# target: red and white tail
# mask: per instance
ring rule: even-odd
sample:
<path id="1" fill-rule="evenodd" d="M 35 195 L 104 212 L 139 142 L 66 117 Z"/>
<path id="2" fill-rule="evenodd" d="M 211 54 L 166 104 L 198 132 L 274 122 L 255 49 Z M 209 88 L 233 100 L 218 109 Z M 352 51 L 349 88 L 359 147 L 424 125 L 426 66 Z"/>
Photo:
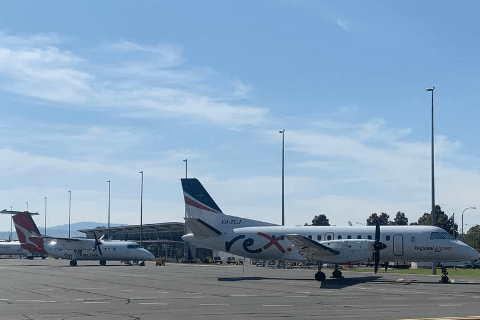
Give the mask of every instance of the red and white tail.
<path id="1" fill-rule="evenodd" d="M 22 248 L 31 252 L 46 254 L 44 247 L 44 240 L 41 235 L 31 215 L 29 212 L 20 212 L 12 216 L 15 226 L 18 238 Z"/>

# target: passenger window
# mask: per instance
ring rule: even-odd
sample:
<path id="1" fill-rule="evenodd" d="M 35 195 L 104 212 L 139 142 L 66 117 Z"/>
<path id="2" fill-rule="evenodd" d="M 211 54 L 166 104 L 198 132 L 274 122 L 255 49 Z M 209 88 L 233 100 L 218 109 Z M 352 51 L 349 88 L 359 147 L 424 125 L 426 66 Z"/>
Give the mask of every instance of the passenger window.
<path id="1" fill-rule="evenodd" d="M 411 237 L 411 242 L 414 243 L 415 241 L 415 237 Z"/>
<path id="2" fill-rule="evenodd" d="M 321 235 L 318 235 L 317 238 L 318 241 L 321 241 L 321 237 L 322 239 Z"/>
<path id="3" fill-rule="evenodd" d="M 312 239 L 312 235 L 308 235 L 308 239 Z"/>
<path id="4" fill-rule="evenodd" d="M 362 239 L 361 235 L 357 235 L 357 239 Z"/>
<path id="5" fill-rule="evenodd" d="M 342 239 L 342 236 L 340 235 L 339 234 L 337 238 L 339 239 Z"/>
<path id="6" fill-rule="evenodd" d="M 353 236 L 349 235 L 348 234 L 347 239 L 352 239 L 352 237 Z"/>
<path id="7" fill-rule="evenodd" d="M 369 234 L 367 238 L 370 240 L 372 239 L 372 236 L 370 235 Z"/>
<path id="8" fill-rule="evenodd" d="M 443 233 L 437 232 L 432 232 L 430 238 L 430 240 L 442 239 L 446 239 L 445 238 L 442 234 Z"/>
<path id="9" fill-rule="evenodd" d="M 328 235 L 327 238 L 327 240 L 332 240 L 332 236 L 330 235 Z"/>
<path id="10" fill-rule="evenodd" d="M 386 237 L 386 241 L 390 241 L 390 236 L 388 234 Z"/>

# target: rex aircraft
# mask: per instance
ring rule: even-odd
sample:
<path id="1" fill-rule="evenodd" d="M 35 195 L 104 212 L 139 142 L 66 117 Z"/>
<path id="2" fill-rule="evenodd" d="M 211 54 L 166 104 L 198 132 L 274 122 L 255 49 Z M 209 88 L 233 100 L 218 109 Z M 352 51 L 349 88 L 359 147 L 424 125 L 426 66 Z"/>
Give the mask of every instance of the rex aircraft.
<path id="1" fill-rule="evenodd" d="M 100 265 L 106 265 L 106 261 L 143 261 L 142 266 L 146 260 L 155 260 L 155 256 L 135 242 L 131 241 L 105 241 L 96 237 L 92 239 L 50 237 L 41 235 L 33 219 L 30 212 L 5 211 L 5 210 L 1 213 L 13 214 L 13 219 L 18 237 L 22 248 L 31 252 L 46 254 L 55 258 L 68 259 L 71 266 L 76 266 L 78 260 L 95 260 L 99 261 Z"/>
<path id="2" fill-rule="evenodd" d="M 326 277 L 321 270 L 322 263 L 330 263 L 335 265 L 360 263 L 370 259 L 374 261 L 376 274 L 380 263 L 397 262 L 425 262 L 471 260 L 478 259 L 480 255 L 476 250 L 456 239 L 443 229 L 432 226 L 381 226 L 363 226 L 281 226 L 265 222 L 228 215 L 224 214 L 199 181 L 195 178 L 181 179 L 186 209 L 186 224 L 191 232 L 182 238 L 196 246 L 231 253 L 235 255 L 258 259 L 313 262 L 318 264 L 318 270 L 314 277 L 318 281 L 324 281 Z M 443 275 L 441 280 L 445 283 L 449 281 L 446 269 L 442 268 Z M 342 278 L 342 272 L 336 268 L 331 277 Z"/>

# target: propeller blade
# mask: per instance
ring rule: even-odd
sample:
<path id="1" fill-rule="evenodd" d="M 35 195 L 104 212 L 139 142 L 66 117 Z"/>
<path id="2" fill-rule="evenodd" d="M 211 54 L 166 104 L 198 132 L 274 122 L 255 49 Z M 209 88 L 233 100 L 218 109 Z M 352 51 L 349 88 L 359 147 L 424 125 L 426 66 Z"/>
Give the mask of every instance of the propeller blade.
<path id="1" fill-rule="evenodd" d="M 100 255 L 102 255 L 102 252 L 99 244 L 97 247 L 97 249 Z"/>
<path id="2" fill-rule="evenodd" d="M 378 271 L 380 259 L 380 250 L 381 245 L 385 245 L 380 243 L 380 225 L 378 219 L 376 222 L 375 236 L 374 249 L 374 269 L 375 275 Z"/>
<path id="3" fill-rule="evenodd" d="M 102 240 L 104 235 L 103 234 L 100 238 L 100 241 L 97 237 L 95 232 L 93 233 L 95 241 L 93 250 L 98 250 L 99 254 L 102 255 L 101 248 L 100 249 L 101 241 Z"/>

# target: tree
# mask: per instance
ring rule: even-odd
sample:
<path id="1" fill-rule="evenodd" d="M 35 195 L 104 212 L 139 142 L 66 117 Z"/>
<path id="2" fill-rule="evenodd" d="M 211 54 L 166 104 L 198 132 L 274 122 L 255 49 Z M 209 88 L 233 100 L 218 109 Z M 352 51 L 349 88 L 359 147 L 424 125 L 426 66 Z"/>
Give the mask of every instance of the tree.
<path id="1" fill-rule="evenodd" d="M 405 213 L 398 211 L 394 220 L 393 224 L 396 225 L 408 225 L 408 219 L 405 215 Z"/>
<path id="2" fill-rule="evenodd" d="M 445 230 L 451 234 L 453 235 L 453 231 L 455 230 L 455 233 L 458 229 L 458 225 L 453 223 L 453 218 L 454 217 L 450 218 L 442 211 L 440 206 L 436 204 L 435 208 L 436 216 L 436 221 L 435 226 L 437 226 Z M 431 213 L 424 213 L 422 217 L 419 218 L 418 223 L 420 225 L 431 225 L 432 219 Z"/>
<path id="3" fill-rule="evenodd" d="M 479 248 L 480 246 L 480 225 L 476 225 L 469 229 L 467 233 L 464 238 L 464 242 L 474 248 Z"/>
<path id="4" fill-rule="evenodd" d="M 389 215 L 383 212 L 382 212 L 379 217 L 376 213 L 373 213 L 367 220 L 367 225 L 375 225 L 377 220 L 378 220 L 380 225 L 387 225 L 391 224 L 390 220 L 389 219 Z"/>
<path id="5" fill-rule="evenodd" d="M 319 214 L 321 215 L 315 215 L 315 216 L 312 221 L 312 225 L 315 226 L 330 226 L 329 219 L 323 214 Z"/>

